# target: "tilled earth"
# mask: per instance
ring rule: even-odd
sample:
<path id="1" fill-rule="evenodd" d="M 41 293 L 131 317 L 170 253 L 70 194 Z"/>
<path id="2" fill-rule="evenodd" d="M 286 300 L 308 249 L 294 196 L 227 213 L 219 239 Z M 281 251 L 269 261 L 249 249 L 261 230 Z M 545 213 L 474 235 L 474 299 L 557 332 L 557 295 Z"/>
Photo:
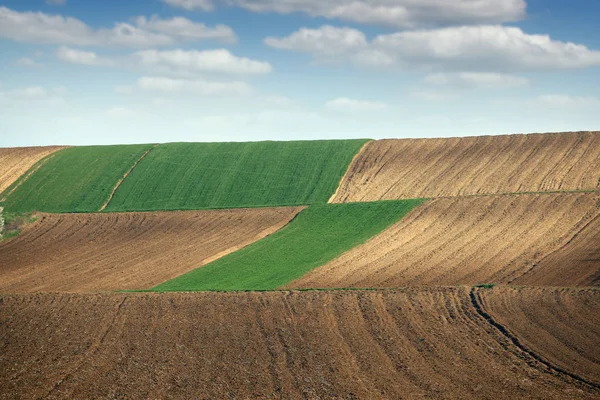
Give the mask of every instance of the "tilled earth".
<path id="1" fill-rule="evenodd" d="M 558 193 L 550 194 L 507 195 L 434 199 L 419 207 L 385 231 L 288 285 L 287 288 L 390 287 L 495 283 L 530 285 L 573 286 L 587 286 L 596 284 L 600 273 L 598 251 L 600 223 L 600 195 L 596 193 Z"/>
<path id="2" fill-rule="evenodd" d="M 52 153 L 63 148 L 58 146 L 50 146 L 46 147 L 32 147 L 10 148 L 0 148 L 0 194 L 22 175 L 26 172 L 36 163 L 43 158 Z"/>
<path id="3" fill-rule="evenodd" d="M 327 291 L 244 293 L 160 293 L 55 294 L 3 295 L 0 300 L 0 397 L 5 398 L 321 398 L 465 398 L 592 399 L 600 397 L 600 388 L 578 378 L 580 358 L 560 357 L 562 347 L 585 348 L 591 342 L 576 335 L 568 342 L 553 334 L 563 323 L 555 319 L 542 317 L 546 337 L 554 340 L 544 344 L 523 338 L 528 347 L 524 349 L 484 316 L 485 309 L 494 316 L 503 312 L 492 301 L 497 296 L 508 297 L 524 309 L 532 308 L 525 288 L 521 293 L 508 290 L 483 295 L 466 287 L 366 291 Z M 577 321 L 596 316 L 598 292 L 580 290 L 569 301 L 568 313 L 582 313 Z M 572 330 L 586 329 L 594 341 L 600 333 L 600 323 L 591 323 Z M 497 317 L 516 335 L 520 335 L 519 321 Z M 555 313 L 564 313 L 562 302 L 549 302 Z M 591 367 L 589 380 L 598 381 L 597 372 Z"/>
<path id="4" fill-rule="evenodd" d="M 599 188 L 600 166 L 600 132 L 569 132 L 565 133 L 489 136 L 435 139 L 396 139 L 370 141 L 352 163 L 332 201 L 339 202 L 372 201 L 411 198 L 422 198 L 522 192 L 539 192 L 581 190 L 594 190 Z"/>
<path id="5" fill-rule="evenodd" d="M 85 292 L 103 290 L 147 289 L 199 267 L 215 259 L 239 249 L 276 231 L 287 224 L 303 207 L 282 207 L 247 209 L 169 212 L 87 214 L 40 214 L 39 220 L 15 238 L 0 243 L 0 292 L 11 293 L 50 291 Z"/>

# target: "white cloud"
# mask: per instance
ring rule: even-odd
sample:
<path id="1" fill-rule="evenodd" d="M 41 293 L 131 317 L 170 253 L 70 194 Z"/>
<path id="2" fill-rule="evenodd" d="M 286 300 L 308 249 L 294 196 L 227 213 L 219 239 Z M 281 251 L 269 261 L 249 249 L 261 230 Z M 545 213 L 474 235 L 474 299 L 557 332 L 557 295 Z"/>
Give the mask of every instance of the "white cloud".
<path id="1" fill-rule="evenodd" d="M 230 41 L 234 40 L 235 36 L 232 30 L 226 26 L 220 25 L 213 29 L 207 27 L 203 24 L 196 24 L 184 18 L 173 18 L 169 20 L 162 20 L 157 17 L 145 18 L 134 18 L 135 26 L 129 23 L 119 22 L 112 28 L 93 29 L 79 19 L 57 15 L 51 15 L 38 12 L 22 12 L 14 11 L 6 7 L 0 7 L 0 37 L 26 43 L 57 44 L 76 46 L 105 46 L 142 48 L 164 46 L 169 46 L 184 41 L 212 38 Z"/>
<path id="2" fill-rule="evenodd" d="M 65 0 L 46 0 L 46 3 L 50 5 L 56 5 L 61 6 L 65 5 L 67 1 Z"/>
<path id="3" fill-rule="evenodd" d="M 449 100 L 453 99 L 457 96 L 454 94 L 438 91 L 418 89 L 414 89 L 410 91 L 410 95 L 421 100 L 432 102 L 440 102 Z"/>
<path id="4" fill-rule="evenodd" d="M 326 25 L 318 29 L 309 30 L 304 28 L 284 38 L 267 38 L 264 43 L 277 48 L 310 53 L 318 60 L 327 57 L 363 65 L 382 66 L 439 68 L 480 72 L 489 71 L 507 72 L 507 71 L 581 68 L 600 66 L 600 51 L 590 50 L 586 46 L 573 43 L 552 40 L 548 35 L 530 35 L 523 32 L 520 28 L 495 25 L 458 27 L 427 30 L 406 31 L 390 34 L 377 36 L 370 42 L 363 41 L 364 35 L 359 31 L 347 28 L 337 28 Z"/>
<path id="5" fill-rule="evenodd" d="M 419 26 L 447 25 L 482 24 L 498 23 L 521 20 L 526 16 L 526 0 L 383 0 L 224 0 L 228 4 L 237 5 L 254 12 L 274 12 L 284 14 L 302 12 L 314 17 L 322 17 L 366 24 L 374 24 L 405 28 L 413 28 Z M 186 2 L 186 0 L 167 0 L 177 2 Z"/>
<path id="6" fill-rule="evenodd" d="M 42 66 L 42 64 L 38 64 L 36 61 L 31 58 L 27 57 L 22 57 L 24 58 L 21 58 L 16 61 L 16 65 L 24 67 L 33 67 Z"/>
<path id="7" fill-rule="evenodd" d="M 133 56 L 134 63 L 144 67 L 156 67 L 160 72 L 191 73 L 211 73 L 241 75 L 261 75 L 269 73 L 274 69 L 268 62 L 252 60 L 247 58 L 239 57 L 235 56 L 225 49 L 221 49 L 202 51 L 177 49 L 168 51 L 147 50 L 136 52 Z"/>
<path id="8" fill-rule="evenodd" d="M 87 51 L 83 51 L 71 48 L 65 46 L 61 46 L 56 53 L 57 57 L 62 61 L 70 63 L 94 66 L 109 66 L 114 64 L 114 62 L 110 60 L 98 57 L 96 53 Z"/>
<path id="9" fill-rule="evenodd" d="M 155 15 L 149 18 L 141 16 L 134 19 L 136 26 L 139 28 L 162 33 L 183 40 L 215 39 L 231 43 L 238 41 L 233 29 L 225 25 L 217 25 L 213 28 L 208 27 L 202 23 L 196 23 L 186 18 L 180 17 L 174 17 L 170 19 L 162 19 Z"/>
<path id="10" fill-rule="evenodd" d="M 128 85 L 122 85 L 115 87 L 115 89 L 114 89 L 116 93 L 121 94 L 128 95 L 133 93 L 133 87 Z"/>
<path id="11" fill-rule="evenodd" d="M 265 44 L 274 48 L 310 53 L 318 57 L 327 58 L 348 54 L 360 50 L 365 49 L 368 45 L 367 40 L 364 34 L 356 29 L 346 28 L 339 28 L 328 25 L 325 25 L 317 29 L 311 29 L 303 28 L 284 38 L 279 38 L 269 37 L 265 39 Z"/>
<path id="12" fill-rule="evenodd" d="M 2 108 L 11 107 L 15 105 L 36 105 L 41 107 L 48 106 L 53 107 L 66 105 L 66 100 L 62 97 L 66 92 L 66 87 L 64 91 L 60 86 L 51 90 L 40 86 L 29 86 L 6 91 L 0 91 L 0 104 L 2 104 Z"/>
<path id="13" fill-rule="evenodd" d="M 163 2 L 171 6 L 185 9 L 189 11 L 199 9 L 205 11 L 211 11 L 215 8 L 211 0 L 163 0 Z"/>
<path id="14" fill-rule="evenodd" d="M 352 99 L 344 97 L 340 97 L 329 101 L 326 103 L 325 107 L 330 110 L 343 111 L 371 111 L 382 110 L 388 108 L 387 104 L 380 102 L 375 102 Z"/>
<path id="15" fill-rule="evenodd" d="M 193 80 L 165 78 L 166 77 L 142 77 L 137 82 L 137 88 L 144 90 L 166 93 L 186 93 L 197 94 L 205 96 L 240 96 L 252 93 L 252 87 L 244 82 L 235 81 L 227 82 L 221 82 L 201 80 L 197 79 Z"/>
<path id="16" fill-rule="evenodd" d="M 112 118 L 127 118 L 135 116 L 136 116 L 140 113 L 138 111 L 130 108 L 122 107 L 113 107 L 115 108 L 108 109 L 105 113 L 106 116 Z"/>
<path id="17" fill-rule="evenodd" d="M 449 86 L 472 88 L 499 89 L 521 87 L 529 84 L 529 80 L 525 78 L 512 75 L 496 73 L 470 72 L 460 72 L 456 73 L 438 73 L 425 76 L 425 82 L 432 85 Z"/>
<path id="18" fill-rule="evenodd" d="M 538 103 L 545 106 L 561 108 L 600 108 L 600 98 L 589 96 L 575 96 L 563 94 L 551 94 L 540 96 L 536 99 Z"/>

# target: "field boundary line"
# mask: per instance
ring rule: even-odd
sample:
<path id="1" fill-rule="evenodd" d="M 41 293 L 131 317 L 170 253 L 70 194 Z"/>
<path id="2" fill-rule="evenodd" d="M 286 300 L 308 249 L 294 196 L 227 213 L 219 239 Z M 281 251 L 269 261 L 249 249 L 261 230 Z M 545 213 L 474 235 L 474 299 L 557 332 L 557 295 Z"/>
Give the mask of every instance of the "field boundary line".
<path id="1" fill-rule="evenodd" d="M 134 163 L 128 171 L 124 174 L 122 178 L 120 178 L 110 194 L 109 198 L 101 207 L 98 212 L 103 212 L 112 200 L 117 191 L 123 182 L 140 162 L 154 149 L 160 144 L 156 144 L 142 154 Z"/>
<path id="2" fill-rule="evenodd" d="M 58 152 L 64 149 L 60 149 L 45 157 L 41 160 L 35 165 L 27 172 L 18 179 L 14 187 L 3 196 L 0 198 L 0 202 L 6 201 L 10 195 L 11 195 L 38 170 L 50 160 L 55 157 Z"/>
<path id="3" fill-rule="evenodd" d="M 571 372 L 559 366 L 554 364 L 532 350 L 520 341 L 518 337 L 514 334 L 506 327 L 494 319 L 489 313 L 485 311 L 482 305 L 478 299 L 479 295 L 475 288 L 473 286 L 470 290 L 469 295 L 471 302 L 477 313 L 483 318 L 492 326 L 498 330 L 502 335 L 508 339 L 520 350 L 527 354 L 534 359 L 544 365 L 552 371 L 556 373 L 565 375 L 584 385 L 590 386 L 596 389 L 600 389 L 600 383 L 596 383 L 588 380 L 580 375 Z"/>
<path id="4" fill-rule="evenodd" d="M 375 141 L 376 140 L 368 140 L 359 150 L 353 157 L 349 164 L 348 165 L 345 172 L 340 180 L 336 189 L 333 195 L 332 194 L 327 202 L 328 204 L 332 202 L 337 195 L 345 180 L 349 173 L 349 172 L 355 161 L 363 152 L 366 149 L 367 145 Z M 599 182 L 600 184 L 600 179 Z"/>

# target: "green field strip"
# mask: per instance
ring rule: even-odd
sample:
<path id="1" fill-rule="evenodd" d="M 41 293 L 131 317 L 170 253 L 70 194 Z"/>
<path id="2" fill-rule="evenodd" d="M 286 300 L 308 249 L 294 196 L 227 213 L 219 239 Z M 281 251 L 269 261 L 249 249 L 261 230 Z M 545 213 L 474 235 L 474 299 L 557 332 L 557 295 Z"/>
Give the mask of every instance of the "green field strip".
<path id="1" fill-rule="evenodd" d="M 141 211 L 176 210 L 303 205 L 325 203 L 335 191 L 352 158 L 368 140 L 344 140 L 226 143 L 172 143 L 160 145 L 143 159 L 120 186 L 105 211 Z"/>
<path id="2" fill-rule="evenodd" d="M 410 200 L 314 205 L 304 210 L 289 224 L 279 231 L 240 250 L 181 276 L 154 287 L 151 291 L 199 291 L 214 290 L 229 291 L 252 290 L 273 290 L 299 278 L 313 269 L 325 264 L 354 247 L 361 244 L 399 220 L 411 210 L 425 201 L 421 199 Z"/>
<path id="3" fill-rule="evenodd" d="M 87 146 L 66 148 L 53 154 L 42 163 L 39 168 L 18 183 L 18 187 L 14 187 L 14 191 L 10 194 L 11 188 L 7 189 L 6 193 L 10 193 L 3 204 L 8 212 L 24 213 L 36 211 L 61 213 L 66 212 L 97 212 L 109 198 L 111 193 L 117 183 L 138 159 L 154 145 Z"/>

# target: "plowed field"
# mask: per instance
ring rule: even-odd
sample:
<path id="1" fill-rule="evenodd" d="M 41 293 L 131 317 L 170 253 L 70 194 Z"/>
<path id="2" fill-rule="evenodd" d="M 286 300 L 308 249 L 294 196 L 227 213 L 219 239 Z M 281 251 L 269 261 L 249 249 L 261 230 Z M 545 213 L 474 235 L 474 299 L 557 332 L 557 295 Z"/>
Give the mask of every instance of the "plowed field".
<path id="1" fill-rule="evenodd" d="M 519 348 L 481 315 L 472 304 L 466 288 L 391 291 L 154 294 L 98 294 L 94 295 L 48 294 L 5 296 L 0 301 L 0 396 L 4 398 L 217 398 L 466 398 L 489 399 L 507 398 L 560 399 L 599 398 L 600 390 L 549 368 Z"/>
<path id="2" fill-rule="evenodd" d="M 485 310 L 495 319 L 515 335 L 525 345 L 553 364 L 578 375 L 600 387 L 600 291 L 592 289 L 519 288 L 514 289 L 504 287 L 491 290 L 479 290 L 479 296 Z"/>
<path id="3" fill-rule="evenodd" d="M 571 240 L 564 245 L 541 260 L 527 273 L 515 280 L 513 284 L 538 286 L 549 285 L 557 285 L 560 281 L 562 286 L 600 286 L 600 216 L 596 216 Z"/>
<path id="4" fill-rule="evenodd" d="M 51 147 L 33 147 L 11 148 L 0 148 L 0 194 L 10 186 L 14 182 L 40 160 L 50 154 L 63 148 L 64 147 L 53 146 Z"/>
<path id="5" fill-rule="evenodd" d="M 563 193 L 536 195 L 508 195 L 444 199 L 435 199 L 414 210 L 401 220 L 363 245 L 356 247 L 329 263 L 314 270 L 286 287 L 298 288 L 367 287 L 396 287 L 418 285 L 445 285 L 491 283 L 510 283 L 529 270 L 547 255 L 569 243 L 578 233 L 586 231 L 586 224 L 600 213 L 600 197 L 593 193 Z M 568 258 L 553 264 L 552 274 L 543 283 L 548 285 L 563 286 L 590 282 L 589 277 L 597 275 L 600 264 L 596 262 L 579 263 L 576 267 Z M 546 264 L 542 263 L 534 268 L 542 275 Z"/>
<path id="6" fill-rule="evenodd" d="M 382 140 L 369 142 L 352 164 L 331 202 L 346 202 L 484 194 L 527 192 L 581 190 L 593 190 L 598 188 L 600 183 L 600 132 L 574 132 L 572 133 L 489 136 L 442 139 L 416 139 Z"/>
<path id="7" fill-rule="evenodd" d="M 15 239 L 0 243 L 0 292 L 13 292 L 58 291 L 80 292 L 96 290 L 142 289 L 151 287 L 187 272 L 276 231 L 288 223 L 302 208 L 249 209 L 160 213 L 70 214 L 43 214 L 38 221 Z"/>

